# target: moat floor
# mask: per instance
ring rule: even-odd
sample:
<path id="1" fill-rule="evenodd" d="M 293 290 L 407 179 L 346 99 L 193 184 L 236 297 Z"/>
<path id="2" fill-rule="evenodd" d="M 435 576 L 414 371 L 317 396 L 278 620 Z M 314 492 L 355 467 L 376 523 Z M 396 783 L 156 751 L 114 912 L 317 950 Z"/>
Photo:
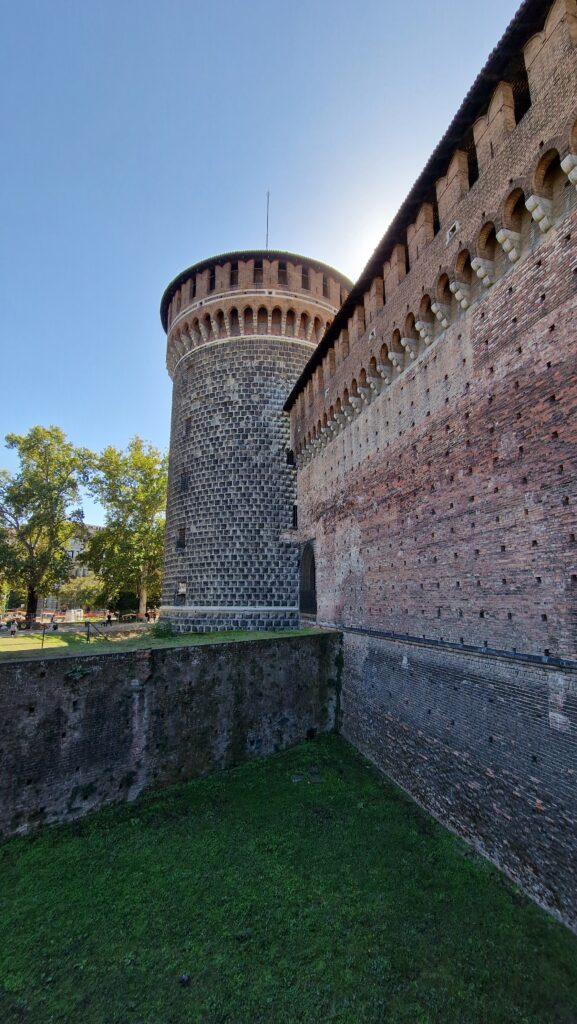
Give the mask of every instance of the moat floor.
<path id="1" fill-rule="evenodd" d="M 275 1024 L 281 1022 L 369 1024 L 573 1024 L 577 1019 L 577 939 L 527 901 L 494 870 L 379 777 L 341 741 L 330 736 L 273 758 L 145 797 L 135 804 L 106 810 L 76 825 L 48 830 L 38 838 L 11 841 L 0 849 L 0 1021 L 4 1024 L 197 1024 Z"/>

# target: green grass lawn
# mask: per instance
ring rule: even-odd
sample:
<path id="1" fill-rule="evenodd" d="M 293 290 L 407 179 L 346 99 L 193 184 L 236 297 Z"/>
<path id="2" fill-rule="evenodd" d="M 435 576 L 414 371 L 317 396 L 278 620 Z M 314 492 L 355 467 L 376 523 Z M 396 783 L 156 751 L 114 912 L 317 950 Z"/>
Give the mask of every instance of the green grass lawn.
<path id="1" fill-rule="evenodd" d="M 111 653 L 134 650 L 186 646 L 193 644 L 208 644 L 218 642 L 235 642 L 259 639 L 271 639 L 288 636 L 306 635 L 318 632 L 315 628 L 308 629 L 258 632 L 241 631 L 217 632 L 206 634 L 183 634 L 170 637 L 160 637 L 149 631 L 129 637 L 111 632 L 107 639 L 91 639 L 88 643 L 84 630 L 66 632 L 62 631 L 46 633 L 43 648 L 41 635 L 19 630 L 15 637 L 5 635 L 0 638 L 0 664 L 7 660 L 19 660 L 30 657 L 38 658 L 85 654 Z"/>
<path id="2" fill-rule="evenodd" d="M 133 805 L 107 809 L 81 823 L 46 831 L 36 838 L 12 840 L 0 849 L 0 1019 L 3 1024 L 288 1024 L 295 1022 L 362 1024 L 573 1024 L 577 1019 L 577 939 L 524 898 L 492 868 L 380 778 L 339 739 L 330 736 L 263 761 L 145 797 Z"/>

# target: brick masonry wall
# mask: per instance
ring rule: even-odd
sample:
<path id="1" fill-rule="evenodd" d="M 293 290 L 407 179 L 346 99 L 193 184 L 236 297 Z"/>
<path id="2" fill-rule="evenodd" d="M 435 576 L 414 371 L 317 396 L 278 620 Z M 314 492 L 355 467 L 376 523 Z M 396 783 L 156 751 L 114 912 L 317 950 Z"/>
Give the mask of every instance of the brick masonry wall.
<path id="1" fill-rule="evenodd" d="M 373 401 L 298 474 L 299 539 L 315 538 L 319 622 L 421 638 L 442 646 L 426 656 L 416 643 L 407 647 L 344 634 L 343 728 L 346 736 L 442 820 L 483 850 L 542 904 L 576 927 L 577 714 L 575 685 L 577 606 L 577 553 L 575 507 L 577 472 L 577 379 L 575 361 L 577 213 L 571 213 L 531 256 L 507 273 L 461 322 L 447 329 L 419 361 Z M 552 667 L 542 669 L 498 658 L 496 650 L 541 659 Z M 469 645 L 487 654 L 482 661 L 465 651 Z M 405 653 L 414 672 L 400 669 Z M 448 643 L 461 648 L 461 656 L 449 650 Z"/>
<path id="2" fill-rule="evenodd" d="M 471 187 L 463 180 L 447 207 L 440 203 L 441 227 L 417 252 L 416 239 L 426 235 L 424 214 L 410 236 L 411 264 L 406 269 L 401 236 L 384 269 L 385 305 L 378 279 L 324 359 L 321 389 L 309 379 L 291 409 L 292 442 L 298 456 L 298 542 L 314 541 L 319 622 L 344 628 L 343 731 L 348 738 L 441 819 L 493 859 L 539 901 L 576 928 L 577 646 L 577 375 L 575 369 L 575 327 L 577 316 L 577 219 L 575 186 L 558 160 L 577 151 L 575 22 L 563 14 L 566 0 L 557 0 L 545 31 L 530 44 L 529 82 L 532 104 L 516 125 L 500 120 L 495 104 L 476 134 L 493 133 L 494 145 L 479 152 L 479 178 Z M 496 241 L 490 254 L 494 284 L 487 288 L 469 273 L 466 309 L 448 292 L 448 284 L 463 281 L 463 254 L 483 256 L 487 226 L 516 231 L 517 260 L 511 261 Z M 553 227 L 542 233 L 524 204 L 532 194 L 544 197 Z M 428 344 L 415 333 L 415 320 L 426 319 Z M 376 379 L 375 363 L 385 363 L 389 383 Z M 414 360 L 394 341 L 401 336 L 413 346 Z M 424 299 L 441 301 L 442 324 Z M 539 168 L 555 167 L 546 186 Z M 511 196 L 519 199 L 513 228 Z"/>
<path id="3" fill-rule="evenodd" d="M 577 377 L 575 373 L 574 337 L 577 308 L 577 213 L 573 213 L 534 255 L 512 269 L 462 321 L 449 328 L 415 365 L 379 396 L 298 474 L 299 537 L 315 536 L 320 618 L 325 622 L 368 627 L 539 655 L 574 658 L 577 650 L 577 550 L 575 512 L 577 472 Z"/>
<path id="4" fill-rule="evenodd" d="M 147 788 L 189 779 L 282 749 L 333 727 L 337 702 L 340 637 L 329 633 L 319 636 L 300 637 L 67 658 L 0 664 L 0 836 L 22 833 L 40 825 L 71 820 L 112 802 L 134 799 Z"/>
<path id="5" fill-rule="evenodd" d="M 577 667 L 572 673 L 520 662 L 347 633 L 344 644 L 343 730 L 345 737 L 395 780 L 436 817 L 474 845 L 526 890 L 536 901 L 577 930 L 577 762 L 574 751 L 577 728 Z"/>

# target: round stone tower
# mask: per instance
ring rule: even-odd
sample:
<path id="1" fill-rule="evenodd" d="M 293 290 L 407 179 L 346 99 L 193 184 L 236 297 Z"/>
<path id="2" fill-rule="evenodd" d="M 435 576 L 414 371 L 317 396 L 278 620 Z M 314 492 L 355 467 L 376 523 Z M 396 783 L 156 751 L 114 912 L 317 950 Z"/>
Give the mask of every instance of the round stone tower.
<path id="1" fill-rule="evenodd" d="M 289 426 L 282 405 L 352 285 L 348 279 L 322 263 L 292 254 L 267 250 L 229 253 L 203 261 L 182 272 L 167 288 L 161 302 L 161 321 L 167 333 L 167 367 L 173 381 L 173 389 L 162 616 L 181 631 L 291 627 L 298 623 L 298 548 L 290 539 L 296 490 L 295 472 L 289 447 Z"/>

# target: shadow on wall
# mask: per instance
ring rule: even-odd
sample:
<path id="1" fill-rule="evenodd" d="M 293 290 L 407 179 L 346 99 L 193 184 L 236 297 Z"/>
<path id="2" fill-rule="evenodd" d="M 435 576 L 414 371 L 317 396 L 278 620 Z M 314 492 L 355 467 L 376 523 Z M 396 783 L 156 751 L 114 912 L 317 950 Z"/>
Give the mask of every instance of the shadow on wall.
<path id="1" fill-rule="evenodd" d="M 316 579 L 316 569 L 314 547 L 314 541 L 311 540 L 305 543 L 301 551 L 300 572 L 300 592 L 299 607 L 301 613 L 308 615 L 316 616 L 317 612 Z"/>

